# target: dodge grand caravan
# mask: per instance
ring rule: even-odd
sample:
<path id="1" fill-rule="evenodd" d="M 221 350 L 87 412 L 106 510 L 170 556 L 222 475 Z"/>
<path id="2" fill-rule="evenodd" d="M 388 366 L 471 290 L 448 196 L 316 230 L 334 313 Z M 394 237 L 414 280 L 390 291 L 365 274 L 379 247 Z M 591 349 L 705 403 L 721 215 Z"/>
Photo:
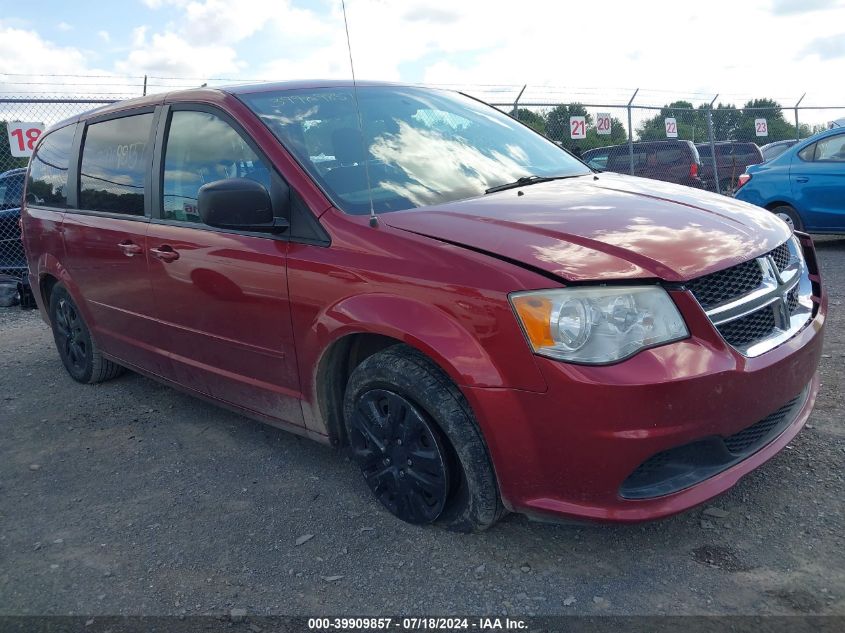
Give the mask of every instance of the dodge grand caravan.
<path id="1" fill-rule="evenodd" d="M 592 170 L 548 140 L 494 109 L 457 93 L 398 85 L 312 82 L 194 90 L 122 102 L 58 124 L 43 135 L 29 166 L 27 186 L 33 192 L 22 214 L 31 284 L 67 372 L 82 384 L 108 380 L 127 368 L 261 420 L 330 445 L 348 446 L 374 496 L 392 513 L 410 523 L 437 523 L 466 532 L 490 526 L 505 512 L 626 522 L 663 517 L 692 507 L 724 491 L 782 449 L 804 426 L 816 398 L 826 303 L 812 241 L 763 209 L 688 187 Z"/>

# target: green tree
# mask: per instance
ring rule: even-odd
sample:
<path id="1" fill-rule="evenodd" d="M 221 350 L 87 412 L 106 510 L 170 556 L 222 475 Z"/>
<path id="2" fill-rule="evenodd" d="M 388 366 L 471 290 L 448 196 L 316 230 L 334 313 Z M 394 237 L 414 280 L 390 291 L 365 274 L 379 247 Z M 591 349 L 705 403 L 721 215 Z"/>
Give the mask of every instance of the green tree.
<path id="1" fill-rule="evenodd" d="M 594 118 L 581 103 L 559 105 L 546 113 L 546 133 L 548 137 L 557 142 L 563 147 L 577 154 L 593 148 L 625 143 L 629 140 L 624 124 L 617 118 L 612 116 L 610 134 L 606 135 L 597 134 Z M 570 118 L 573 116 L 584 116 L 586 124 L 586 139 L 571 139 Z"/>
<path id="2" fill-rule="evenodd" d="M 588 124 L 586 132 L 586 139 L 580 140 L 580 147 L 584 151 L 590 149 L 612 145 L 624 144 L 628 142 L 628 135 L 622 121 L 615 117 L 611 117 L 611 125 L 610 134 L 603 135 L 599 135 L 594 124 Z M 579 141 L 571 141 L 576 145 Z"/>
<path id="3" fill-rule="evenodd" d="M 723 104 L 720 102 L 713 110 L 712 115 L 713 135 L 714 141 L 720 141 L 731 140 L 735 138 L 736 130 L 742 118 L 742 113 L 732 104 Z M 698 106 L 706 128 L 706 120 L 708 105 L 704 105 Z M 702 141 L 709 141 L 709 136 L 705 135 Z"/>
<path id="4" fill-rule="evenodd" d="M 546 114 L 546 135 L 551 139 L 558 142 L 564 147 L 570 150 L 577 146 L 583 147 L 583 140 L 574 140 L 570 138 L 570 116 L 584 116 L 587 126 L 591 126 L 593 122 L 592 116 L 587 111 L 583 105 L 578 103 L 571 104 L 563 104 L 556 106 Z"/>
<path id="5" fill-rule="evenodd" d="M 757 142 L 763 144 L 776 141 L 796 138 L 796 127 L 785 119 L 781 105 L 772 99 L 761 98 L 751 100 L 746 103 L 741 111 L 741 117 L 736 128 L 733 139 L 738 140 Z M 755 119 L 767 119 L 768 137 L 756 137 Z"/>
<path id="6" fill-rule="evenodd" d="M 527 125 L 536 131 L 542 134 L 546 134 L 546 120 L 542 111 L 538 112 L 524 108 L 519 108 L 517 111 L 517 119 L 521 122 Z"/>
<path id="7" fill-rule="evenodd" d="M 697 109 L 689 101 L 675 101 L 661 108 L 659 113 L 650 118 L 645 120 L 637 130 L 638 140 L 666 140 L 665 119 L 671 117 L 676 119 L 678 138 L 695 142 L 702 142 L 708 138 L 706 118 L 703 110 Z"/>

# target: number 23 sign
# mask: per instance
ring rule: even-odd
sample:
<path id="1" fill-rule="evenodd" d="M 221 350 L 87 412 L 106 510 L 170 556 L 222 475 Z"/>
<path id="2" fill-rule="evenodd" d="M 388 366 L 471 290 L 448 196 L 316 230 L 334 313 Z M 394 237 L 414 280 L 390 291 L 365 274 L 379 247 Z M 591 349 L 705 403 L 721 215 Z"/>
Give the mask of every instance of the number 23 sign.
<path id="1" fill-rule="evenodd" d="M 28 122 L 7 122 L 8 138 L 12 157 L 27 157 L 31 156 L 39 137 L 43 131 L 44 127 L 44 123 Z"/>

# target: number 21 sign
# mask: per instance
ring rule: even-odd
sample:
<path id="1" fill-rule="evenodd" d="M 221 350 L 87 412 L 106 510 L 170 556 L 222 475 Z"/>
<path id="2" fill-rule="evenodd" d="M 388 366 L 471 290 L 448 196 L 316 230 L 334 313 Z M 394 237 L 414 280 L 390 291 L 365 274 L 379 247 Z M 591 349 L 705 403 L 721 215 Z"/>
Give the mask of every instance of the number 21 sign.
<path id="1" fill-rule="evenodd" d="M 8 122 L 7 125 L 8 138 L 12 157 L 30 157 L 39 138 L 44 129 L 44 123 L 28 122 Z"/>
<path id="2" fill-rule="evenodd" d="M 571 139 L 582 139 L 586 138 L 586 121 L 584 116 L 570 116 L 570 133 Z"/>

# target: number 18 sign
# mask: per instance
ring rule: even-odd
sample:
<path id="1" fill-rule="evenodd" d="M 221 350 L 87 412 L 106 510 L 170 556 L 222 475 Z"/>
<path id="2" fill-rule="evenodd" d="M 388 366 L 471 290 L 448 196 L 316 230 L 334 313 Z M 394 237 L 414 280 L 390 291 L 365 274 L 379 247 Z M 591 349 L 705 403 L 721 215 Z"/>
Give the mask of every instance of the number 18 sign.
<path id="1" fill-rule="evenodd" d="M 44 124 L 35 122 L 7 122 L 7 126 L 8 138 L 12 157 L 30 157 L 39 138 L 44 129 Z"/>

